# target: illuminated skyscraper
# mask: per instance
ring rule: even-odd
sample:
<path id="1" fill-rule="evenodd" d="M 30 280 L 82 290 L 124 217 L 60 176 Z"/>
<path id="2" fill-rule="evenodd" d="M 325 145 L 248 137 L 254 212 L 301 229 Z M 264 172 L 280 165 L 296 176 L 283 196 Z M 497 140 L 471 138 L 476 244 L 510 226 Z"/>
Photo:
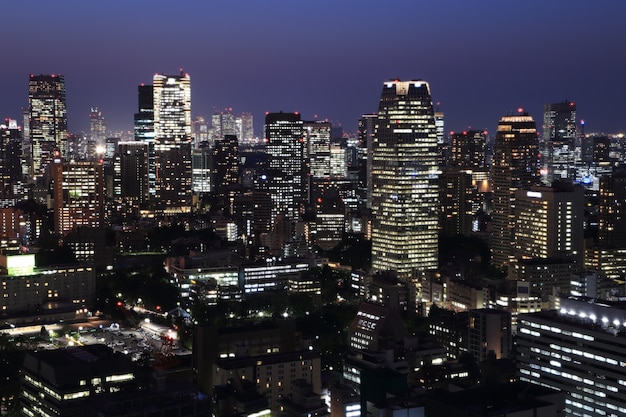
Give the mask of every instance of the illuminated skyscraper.
<path id="1" fill-rule="evenodd" d="M 408 279 L 414 277 L 417 273 L 436 269 L 438 265 L 438 188 L 437 137 L 431 96 L 428 83 L 424 81 L 396 81 L 384 82 L 380 103 L 372 151 L 372 211 L 373 215 L 372 236 L 372 267 L 374 271 L 396 270 L 400 278 Z"/>
<path id="2" fill-rule="evenodd" d="M 153 80 L 155 144 L 156 179 L 155 188 L 155 199 L 159 211 L 173 213 L 190 212 L 192 202 L 191 122 L 191 99 L 190 76 L 182 72 L 178 75 L 167 75 L 155 74 Z"/>
<path id="3" fill-rule="evenodd" d="M 42 180 L 47 165 L 51 163 L 54 150 L 58 147 L 63 157 L 67 157 L 67 117 L 65 84 L 63 75 L 31 75 L 29 81 L 29 128 L 32 151 L 31 178 L 35 181 Z"/>
<path id="4" fill-rule="evenodd" d="M 359 152 L 360 152 L 359 161 L 360 165 L 359 178 L 360 187 L 365 189 L 366 206 L 371 209 L 372 184 L 371 180 L 372 160 L 372 153 L 376 122 L 377 118 L 377 114 L 365 114 L 358 120 Z"/>
<path id="5" fill-rule="evenodd" d="M 217 141 L 213 150 L 213 177 L 214 191 L 225 205 L 229 213 L 233 214 L 233 203 L 236 196 L 240 190 L 239 184 L 240 168 L 239 145 L 237 136 L 233 135 L 225 135 L 222 139 Z"/>
<path id="6" fill-rule="evenodd" d="M 493 201 L 491 241 L 492 263 L 499 268 L 507 265 L 512 254 L 513 240 L 515 197 L 515 191 L 521 189 L 528 189 L 532 186 L 539 185 L 539 174 L 538 139 L 535 121 L 526 113 L 518 115 L 502 117 L 498 125 L 492 163 L 492 179 Z"/>
<path id="7" fill-rule="evenodd" d="M 153 86 L 141 84 L 138 88 L 138 111 L 134 116 L 134 131 L 135 141 L 146 143 L 148 147 L 148 179 L 149 193 L 152 198 L 155 194 L 156 186 L 156 165 L 154 149 L 154 103 Z"/>
<path id="8" fill-rule="evenodd" d="M 91 108 L 90 115 L 90 132 L 91 140 L 95 142 L 97 146 L 98 145 L 103 145 L 106 138 L 106 127 L 105 120 L 103 116 L 101 111 L 97 108 Z"/>
<path id="9" fill-rule="evenodd" d="M 267 159 L 266 164 L 266 173 L 268 177 L 268 188 L 272 203 L 272 213 L 271 217 L 273 225 L 278 214 L 284 214 L 292 225 L 298 220 L 301 207 L 305 201 L 306 189 L 306 173 L 305 148 L 306 144 L 303 135 L 303 121 L 298 113 L 280 113 L 268 113 L 265 120 L 266 144 Z"/>
<path id="10" fill-rule="evenodd" d="M 544 107 L 542 161 L 543 181 L 549 186 L 554 179 L 567 179 L 571 181 L 575 178 L 574 160 L 576 140 L 576 104 L 567 100 L 563 102 L 547 104 Z"/>
<path id="11" fill-rule="evenodd" d="M 330 156 L 331 124 L 328 122 L 318 121 L 304 122 L 304 134 L 306 142 L 306 148 L 310 174 L 313 180 L 322 179 L 326 179 L 330 177 Z"/>
<path id="12" fill-rule="evenodd" d="M 64 162 L 56 152 L 52 165 L 53 175 L 53 189 L 55 225 L 55 231 L 61 237 L 79 226 L 96 228 L 102 225 L 104 214 L 104 178 L 102 161 Z"/>
<path id="13" fill-rule="evenodd" d="M 9 119 L 7 124 L 0 124 L 0 198 L 9 198 L 13 196 L 13 186 L 22 181 L 22 169 L 21 165 L 22 149 L 22 131 L 18 128 L 16 120 Z"/>

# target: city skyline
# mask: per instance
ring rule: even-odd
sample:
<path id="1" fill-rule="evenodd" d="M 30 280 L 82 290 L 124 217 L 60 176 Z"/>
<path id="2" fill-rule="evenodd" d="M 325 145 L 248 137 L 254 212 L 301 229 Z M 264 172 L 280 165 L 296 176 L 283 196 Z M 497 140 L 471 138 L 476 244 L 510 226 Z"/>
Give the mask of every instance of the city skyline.
<path id="1" fill-rule="evenodd" d="M 578 117 L 587 120 L 587 131 L 623 132 L 626 104 L 620 99 L 624 84 L 620 72 L 626 62 L 624 37 L 619 35 L 620 18 L 626 11 L 626 5 L 614 2 L 590 8 L 588 2 L 552 2 L 546 5 L 537 1 L 506 5 L 490 0 L 475 4 L 457 1 L 427 4 L 398 1 L 383 3 L 317 1 L 314 7 L 289 7 L 278 1 L 208 4 L 188 0 L 177 3 L 175 8 L 165 1 L 140 1 L 129 4 L 100 4 L 65 1 L 54 6 L 42 1 L 4 3 L 2 13 L 6 18 L 0 32 L 3 39 L 10 40 L 6 54 L 8 60 L 0 84 L 0 118 L 20 119 L 20 109 L 27 107 L 29 74 L 63 74 L 66 80 L 69 132 L 89 131 L 89 110 L 95 106 L 101 111 L 110 130 L 132 130 L 138 84 L 150 82 L 153 73 L 176 74 L 182 67 L 191 77 L 193 84 L 192 115 L 209 117 L 213 111 L 232 106 L 233 111 L 253 113 L 259 133 L 265 112 L 300 112 L 305 120 L 326 119 L 348 131 L 355 131 L 359 116 L 377 110 L 379 84 L 390 79 L 423 79 L 430 83 L 434 100 L 445 114 L 446 132 L 471 128 L 495 132 L 499 117 L 522 107 L 540 121 L 543 104 L 571 100 L 577 103 Z M 181 16 L 182 25 L 172 25 L 172 19 Z"/>

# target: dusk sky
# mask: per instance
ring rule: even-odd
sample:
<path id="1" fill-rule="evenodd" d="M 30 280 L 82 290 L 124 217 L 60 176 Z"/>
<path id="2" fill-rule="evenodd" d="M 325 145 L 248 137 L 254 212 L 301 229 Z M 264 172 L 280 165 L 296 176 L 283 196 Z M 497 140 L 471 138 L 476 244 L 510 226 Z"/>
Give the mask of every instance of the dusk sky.
<path id="1" fill-rule="evenodd" d="M 178 74 L 180 67 L 192 77 L 192 115 L 209 117 L 213 111 L 232 106 L 234 113 L 251 112 L 257 129 L 261 128 L 265 111 L 299 111 L 305 120 L 327 119 L 353 132 L 360 114 L 376 111 L 383 83 L 387 79 L 424 79 L 430 83 L 433 98 L 445 115 L 446 131 L 473 128 L 495 131 L 499 118 L 522 107 L 534 116 L 540 128 L 544 103 L 571 100 L 577 103 L 578 117 L 586 120 L 587 131 L 626 132 L 626 2 L 618 0 L 488 0 L 384 1 L 319 0 L 315 1 L 239 0 L 222 1 L 162 0 L 90 1 L 80 0 L 3 0 L 0 9 L 0 38 L 3 46 L 2 73 L 0 80 L 0 118 L 19 118 L 20 109 L 28 105 L 28 74 L 63 74 L 66 81 L 69 131 L 87 131 L 90 106 L 100 108 L 111 130 L 132 130 L 133 115 L 137 110 L 137 86 L 141 83 L 151 84 L 153 73 Z"/>

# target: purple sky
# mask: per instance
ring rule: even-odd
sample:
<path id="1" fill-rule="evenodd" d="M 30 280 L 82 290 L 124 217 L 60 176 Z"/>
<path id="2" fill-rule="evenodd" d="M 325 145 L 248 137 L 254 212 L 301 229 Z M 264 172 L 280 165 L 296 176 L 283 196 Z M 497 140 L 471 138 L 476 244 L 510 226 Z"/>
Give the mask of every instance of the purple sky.
<path id="1" fill-rule="evenodd" d="M 131 129 L 138 83 L 151 83 L 153 73 L 176 74 L 182 67 L 192 79 L 192 114 L 210 116 L 214 109 L 232 107 L 234 112 L 251 112 L 259 129 L 266 111 L 300 111 L 304 119 L 325 118 L 354 131 L 360 114 L 376 111 L 383 81 L 392 78 L 429 80 L 434 101 L 438 101 L 446 116 L 446 131 L 465 129 L 469 126 L 494 132 L 500 117 L 522 106 L 540 123 L 543 104 L 568 99 L 577 102 L 579 117 L 587 121 L 587 131 L 626 132 L 626 2 L 613 0 L 527 0 L 523 1 L 489 0 L 386 1 L 318 0 L 314 1 L 236 0 L 226 1 L 158 0 L 94 1 L 76 0 L 3 0 L 0 10 L 0 37 L 3 41 L 2 70 L 0 80 L 0 118 L 17 118 L 28 99 L 28 74 L 64 73 L 66 81 L 69 130 L 75 132 L 88 129 L 89 108 L 98 106 L 112 130 Z"/>

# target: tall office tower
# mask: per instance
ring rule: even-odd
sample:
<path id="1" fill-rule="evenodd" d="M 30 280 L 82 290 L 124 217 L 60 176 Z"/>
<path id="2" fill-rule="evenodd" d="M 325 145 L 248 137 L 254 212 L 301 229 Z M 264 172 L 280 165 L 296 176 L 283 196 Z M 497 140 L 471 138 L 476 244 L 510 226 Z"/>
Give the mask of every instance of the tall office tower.
<path id="1" fill-rule="evenodd" d="M 156 194 L 156 165 L 154 149 L 154 139 L 155 135 L 154 124 L 154 105 L 153 86 L 142 84 L 138 86 L 138 112 L 134 114 L 134 137 L 135 141 L 146 143 L 148 147 L 148 179 L 149 193 L 152 198 Z"/>
<path id="2" fill-rule="evenodd" d="M 331 145 L 330 152 L 330 174 L 331 178 L 336 179 L 345 179 L 347 176 L 347 167 L 346 148 L 341 146 L 342 145 L 336 143 Z"/>
<path id="3" fill-rule="evenodd" d="M 528 190 L 517 190 L 515 194 L 515 204 L 514 215 L 515 219 L 514 244 L 513 254 L 516 259 L 565 259 L 573 261 L 582 266 L 584 246 L 583 224 L 584 220 L 584 192 L 582 186 L 574 186 L 567 182 L 554 182 L 552 187 L 532 187 Z"/>
<path id="4" fill-rule="evenodd" d="M 365 114 L 358 120 L 358 132 L 360 147 L 360 157 L 359 159 L 361 164 L 359 174 L 359 181 L 362 187 L 365 187 L 366 191 L 366 207 L 371 208 L 372 187 L 371 176 L 373 156 L 373 152 L 372 152 L 374 140 L 375 129 L 377 118 L 377 114 Z"/>
<path id="5" fill-rule="evenodd" d="M 67 120 L 65 83 L 63 75 L 31 75 L 29 81 L 29 127 L 32 152 L 31 178 L 36 182 L 42 180 L 47 166 L 51 163 L 55 149 L 59 149 L 62 157 L 67 157 Z"/>
<path id="6" fill-rule="evenodd" d="M 234 200 L 240 189 L 239 185 L 240 169 L 239 145 L 237 136 L 233 135 L 225 135 L 222 139 L 217 141 L 213 150 L 213 177 L 214 191 L 227 208 L 229 213 L 233 214 L 233 206 Z"/>
<path id="7" fill-rule="evenodd" d="M 622 165 L 613 170 L 611 174 L 605 175 L 600 178 L 599 193 L 598 216 L 598 246 L 602 248 L 619 248 L 626 249 L 626 166 Z"/>
<path id="8" fill-rule="evenodd" d="M 450 166 L 473 170 L 486 168 L 486 149 L 487 135 L 485 131 L 477 130 L 470 130 L 451 134 L 451 149 Z"/>
<path id="9" fill-rule="evenodd" d="M 131 142 L 119 142 L 117 156 L 119 169 L 117 177 L 119 181 L 119 195 L 116 191 L 116 194 L 126 201 L 141 205 L 148 201 L 150 196 L 149 191 L 149 148 L 148 143 L 139 141 Z"/>
<path id="10" fill-rule="evenodd" d="M 318 121 L 307 122 L 304 122 L 304 136 L 306 143 L 306 156 L 309 167 L 310 176 L 313 180 L 328 179 L 330 176 L 330 156 L 331 126 L 330 122 Z"/>
<path id="11" fill-rule="evenodd" d="M 445 140 L 445 126 L 444 113 L 440 111 L 435 111 L 434 114 L 435 123 L 437 140 L 438 145 L 440 145 L 444 144 Z"/>
<path id="12" fill-rule="evenodd" d="M 241 134 L 239 137 L 241 138 L 242 142 L 246 142 L 253 141 L 255 137 L 254 132 L 253 115 L 249 113 L 242 113 L 239 117 L 241 121 Z"/>
<path id="13" fill-rule="evenodd" d="M 372 152 L 373 156 L 371 177 L 372 185 L 372 267 L 374 271 L 396 270 L 400 278 L 407 280 L 415 277 L 417 273 L 434 270 L 438 267 L 438 175 L 436 130 L 431 96 L 428 83 L 420 80 L 408 81 L 396 81 L 384 82 L 380 102 Z"/>
<path id="14" fill-rule="evenodd" d="M 552 103 L 544 105 L 543 136 L 543 142 L 541 147 L 542 157 L 542 179 L 545 184 L 550 185 L 555 179 L 565 179 L 573 181 L 575 177 L 574 161 L 576 142 L 576 104 L 567 100 L 559 103 Z"/>
<path id="15" fill-rule="evenodd" d="M 268 177 L 268 188 L 272 201 L 272 226 L 279 214 L 284 214 L 292 227 L 298 219 L 301 207 L 305 201 L 307 171 L 305 157 L 304 125 L 298 113 L 280 113 L 267 113 L 265 120 L 266 152 L 267 156 L 266 163 L 266 173 Z"/>
<path id="16" fill-rule="evenodd" d="M 227 108 L 222 111 L 218 113 L 214 113 L 212 116 L 213 138 L 214 141 L 218 140 L 222 138 L 226 135 L 237 135 L 236 122 L 235 117 L 232 113 L 232 108 Z"/>
<path id="17" fill-rule="evenodd" d="M 155 74 L 153 80 L 155 143 L 155 156 L 156 168 L 155 199 L 160 211 L 171 213 L 190 212 L 192 202 L 192 175 L 191 152 L 191 87 L 189 75 L 182 72 L 178 75 L 167 75 Z"/>
<path id="18" fill-rule="evenodd" d="M 442 169 L 439 179 L 440 204 L 439 217 L 439 223 L 442 236 L 446 236 L 451 237 L 461 235 L 466 236 L 470 236 L 473 230 L 473 223 L 476 204 L 478 197 L 478 188 L 473 184 L 472 172 L 453 167 L 447 167 Z"/>
<path id="19" fill-rule="evenodd" d="M 492 166 L 492 180 L 493 200 L 491 241 L 492 259 L 492 264 L 498 267 L 505 267 L 509 262 L 512 252 L 514 223 L 515 192 L 519 189 L 528 189 L 532 186 L 539 185 L 540 178 L 539 173 L 538 139 L 535 121 L 526 113 L 518 115 L 502 117 L 498 125 L 494 147 Z"/>
<path id="20" fill-rule="evenodd" d="M 96 145 L 103 145 L 106 138 L 106 127 L 105 120 L 103 116 L 101 111 L 96 107 L 91 109 L 89 117 L 90 121 L 90 140 L 96 143 Z"/>
<path id="21" fill-rule="evenodd" d="M 64 162 L 57 151 L 53 160 L 53 188 L 55 231 L 59 236 L 63 236 L 78 227 L 89 227 L 96 228 L 102 226 L 104 218 L 104 180 L 103 165 L 101 161 L 83 162 L 72 161 Z"/>
<path id="22" fill-rule="evenodd" d="M 194 150 L 203 142 L 207 142 L 209 139 L 209 124 L 204 117 L 200 116 L 196 116 L 192 123 L 193 136 Z"/>
<path id="23" fill-rule="evenodd" d="M 192 182 L 193 192 L 201 196 L 209 194 L 213 189 L 212 156 L 212 151 L 207 140 L 199 144 L 197 148 L 193 151 L 192 158 Z"/>
<path id="24" fill-rule="evenodd" d="M 22 181 L 22 168 L 21 164 L 22 152 L 22 137 L 21 130 L 18 128 L 16 120 L 9 119 L 7 124 L 0 124 L 0 198 L 10 198 L 14 196 L 13 187 Z"/>

